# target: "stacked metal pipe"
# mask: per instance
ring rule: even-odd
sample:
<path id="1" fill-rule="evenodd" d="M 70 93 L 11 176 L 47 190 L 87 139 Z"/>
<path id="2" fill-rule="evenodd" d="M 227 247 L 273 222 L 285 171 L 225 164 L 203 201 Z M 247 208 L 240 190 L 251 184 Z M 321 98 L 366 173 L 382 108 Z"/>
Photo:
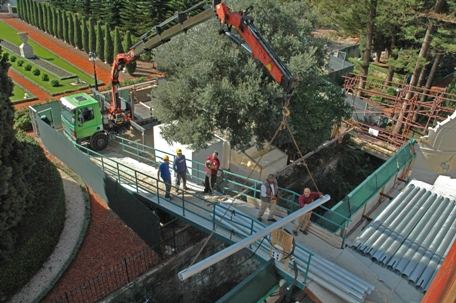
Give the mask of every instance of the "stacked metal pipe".
<path id="1" fill-rule="evenodd" d="M 363 302 L 366 296 L 374 289 L 373 285 L 363 280 L 337 265 L 307 250 L 299 245 L 296 245 L 294 252 L 295 261 L 300 273 L 300 278 L 302 282 L 304 278 L 303 274 L 307 271 L 307 260 L 311 254 L 311 262 L 309 267 L 308 278 L 348 302 Z M 260 223 L 239 211 L 224 204 L 216 205 L 215 214 L 217 221 L 221 220 L 221 226 L 229 230 L 233 230 L 238 236 L 247 237 L 260 230 L 264 229 L 264 224 Z M 260 247 L 268 256 L 270 244 L 259 240 L 254 243 L 262 246 Z M 258 247 L 250 247 L 251 251 Z"/>
<path id="2" fill-rule="evenodd" d="M 369 257 L 374 261 L 401 276 L 417 289 L 422 292 L 426 291 L 430 285 L 434 276 L 456 237 L 456 200 L 434 193 L 431 186 L 418 181 L 412 181 L 403 192 L 399 194 L 381 214 L 373 221 L 369 225 L 352 247 L 362 254 Z"/>

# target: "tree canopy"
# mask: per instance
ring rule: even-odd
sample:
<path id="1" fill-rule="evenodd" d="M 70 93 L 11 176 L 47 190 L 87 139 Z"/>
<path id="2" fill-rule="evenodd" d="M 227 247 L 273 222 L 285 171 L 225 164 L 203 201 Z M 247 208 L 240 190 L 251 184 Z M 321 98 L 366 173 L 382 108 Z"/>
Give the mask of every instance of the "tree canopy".
<path id="1" fill-rule="evenodd" d="M 0 115 L 0 199 L 0 261 L 4 258 L 6 253 L 13 248 L 17 234 L 12 230 L 18 225 L 31 201 L 30 196 L 31 192 L 28 189 L 28 185 L 26 181 L 26 174 L 30 172 L 33 161 L 30 157 L 29 150 L 25 144 L 16 139 L 16 132 L 13 128 L 14 120 L 14 109 L 9 98 L 12 94 L 13 88 L 13 83 L 7 74 L 9 67 L 8 58 L 7 54 L 3 54 L 0 46 L 0 108 L 2 108 Z"/>
<path id="2" fill-rule="evenodd" d="M 284 100 L 284 91 L 272 78 L 265 67 L 242 48 L 238 48 L 227 38 L 218 34 L 219 23 L 215 19 L 191 30 L 185 35 L 178 36 L 155 51 L 155 59 L 160 70 L 168 73 L 167 82 L 155 88 L 152 92 L 155 113 L 161 122 L 166 123 L 162 130 L 163 136 L 169 141 L 177 141 L 197 149 L 205 148 L 216 133 L 226 137 L 234 148 L 244 150 L 252 145 L 252 138 L 256 138 L 256 144 L 260 146 L 271 140 L 282 120 L 282 112 Z M 304 151 L 314 148 L 328 138 L 334 123 L 340 123 L 343 118 L 349 115 L 349 107 L 345 105 L 342 90 L 323 79 L 324 48 L 315 44 L 307 37 L 313 27 L 314 16 L 308 6 L 303 2 L 291 2 L 283 6 L 272 0 L 261 1 L 257 0 L 251 1 L 239 0 L 226 3 L 234 11 L 240 11 L 253 4 L 252 18 L 254 16 L 256 26 L 278 55 L 295 75 L 299 75 L 299 83 L 292 96 L 289 107 L 291 114 L 288 120 L 291 129 L 300 149 Z M 286 130 L 280 132 L 273 144 L 277 146 L 283 146 L 293 142 Z"/>

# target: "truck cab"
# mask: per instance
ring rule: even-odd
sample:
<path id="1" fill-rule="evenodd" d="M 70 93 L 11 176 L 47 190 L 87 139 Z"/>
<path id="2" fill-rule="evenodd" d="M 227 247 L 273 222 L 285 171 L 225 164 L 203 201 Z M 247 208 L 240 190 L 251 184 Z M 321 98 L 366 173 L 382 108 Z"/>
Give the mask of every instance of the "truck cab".
<path id="1" fill-rule="evenodd" d="M 61 116 L 63 127 L 63 133 L 68 139 L 79 144 L 83 144 L 85 142 L 89 143 L 91 148 L 97 151 L 103 150 L 108 145 L 108 138 L 105 132 L 103 125 L 102 115 L 98 101 L 86 93 L 79 93 L 63 97 L 60 99 L 61 107 Z"/>

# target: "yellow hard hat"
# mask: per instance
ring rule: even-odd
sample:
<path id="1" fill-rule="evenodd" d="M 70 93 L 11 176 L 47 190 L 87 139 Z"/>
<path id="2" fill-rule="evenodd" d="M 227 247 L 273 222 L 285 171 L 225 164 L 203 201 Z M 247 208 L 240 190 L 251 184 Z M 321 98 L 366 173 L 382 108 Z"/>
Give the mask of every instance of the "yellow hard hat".
<path id="1" fill-rule="evenodd" d="M 169 160 L 169 156 L 167 155 L 166 154 L 163 158 L 164 161 Z"/>
<path id="2" fill-rule="evenodd" d="M 181 154 L 182 152 L 182 150 L 180 148 L 176 150 L 177 155 L 178 154 Z"/>

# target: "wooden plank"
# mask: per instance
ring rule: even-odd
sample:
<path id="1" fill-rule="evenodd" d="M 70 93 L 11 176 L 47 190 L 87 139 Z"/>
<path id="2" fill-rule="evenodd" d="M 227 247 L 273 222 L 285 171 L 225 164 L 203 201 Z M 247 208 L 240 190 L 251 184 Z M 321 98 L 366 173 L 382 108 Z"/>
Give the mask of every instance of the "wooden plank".
<path id="1" fill-rule="evenodd" d="M 272 244 L 270 250 L 270 257 L 272 257 L 272 247 L 276 244 L 280 245 L 285 253 L 283 258 L 291 253 L 293 240 L 293 236 L 289 234 L 281 229 L 278 229 L 271 233 L 271 242 Z M 289 258 L 285 258 L 287 259 L 284 259 L 284 267 L 285 271 L 288 271 L 289 265 Z"/>
<path id="2" fill-rule="evenodd" d="M 342 238 L 338 237 L 338 236 L 333 234 L 330 232 L 311 222 L 308 228 L 308 230 L 314 234 L 318 237 L 331 244 L 337 247 L 341 247 L 342 245 Z"/>

